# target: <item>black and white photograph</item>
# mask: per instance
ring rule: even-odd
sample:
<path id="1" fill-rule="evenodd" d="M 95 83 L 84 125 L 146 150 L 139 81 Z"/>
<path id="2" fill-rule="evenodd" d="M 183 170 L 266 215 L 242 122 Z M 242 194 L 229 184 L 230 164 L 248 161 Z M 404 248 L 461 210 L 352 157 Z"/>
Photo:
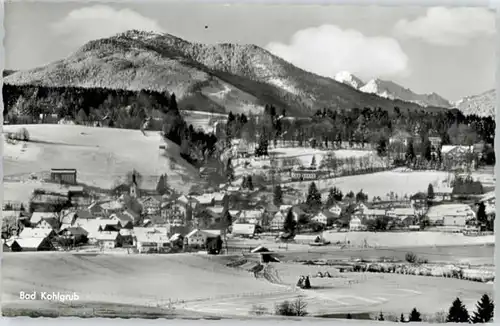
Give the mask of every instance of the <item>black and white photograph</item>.
<path id="1" fill-rule="evenodd" d="M 318 4 L 214 3 L 187 0 L 137 1 L 124 2 L 72 1 L 8 1 L 4 4 L 3 139 L 3 178 L 1 300 L 3 317 L 58 317 L 171 319 L 346 321 L 446 323 L 485 323 L 494 321 L 495 132 L 497 50 L 496 11 L 489 7 Z"/>

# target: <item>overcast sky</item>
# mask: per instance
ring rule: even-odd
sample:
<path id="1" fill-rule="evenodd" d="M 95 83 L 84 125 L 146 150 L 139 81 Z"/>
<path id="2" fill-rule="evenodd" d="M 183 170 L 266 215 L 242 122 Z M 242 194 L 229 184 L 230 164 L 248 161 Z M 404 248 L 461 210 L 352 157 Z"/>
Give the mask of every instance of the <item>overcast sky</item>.
<path id="1" fill-rule="evenodd" d="M 5 4 L 6 52 L 5 69 L 26 69 L 36 67 L 66 57 L 89 40 L 113 35 L 129 29 L 150 30 L 169 33 L 187 40 L 206 43 L 229 42 L 253 44 L 263 47 L 304 69 L 325 76 L 333 76 L 340 71 L 349 71 L 367 81 L 372 78 L 392 80 L 419 93 L 435 92 L 452 101 L 464 96 L 477 94 L 495 87 L 496 59 L 495 12 L 481 8 L 341 6 L 337 5 L 236 5 L 164 2 L 92 3 L 63 3 L 17 2 Z"/>

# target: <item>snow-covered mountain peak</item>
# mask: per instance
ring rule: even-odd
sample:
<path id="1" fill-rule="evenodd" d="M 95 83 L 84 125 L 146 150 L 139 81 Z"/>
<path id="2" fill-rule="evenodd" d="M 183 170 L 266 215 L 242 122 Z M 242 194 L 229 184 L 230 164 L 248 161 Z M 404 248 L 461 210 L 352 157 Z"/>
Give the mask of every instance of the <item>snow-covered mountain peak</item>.
<path id="1" fill-rule="evenodd" d="M 342 71 L 338 73 L 337 73 L 334 78 L 337 82 L 343 83 L 352 87 L 356 89 L 359 89 L 364 83 L 361 79 L 355 76 L 349 72 L 347 71 Z"/>

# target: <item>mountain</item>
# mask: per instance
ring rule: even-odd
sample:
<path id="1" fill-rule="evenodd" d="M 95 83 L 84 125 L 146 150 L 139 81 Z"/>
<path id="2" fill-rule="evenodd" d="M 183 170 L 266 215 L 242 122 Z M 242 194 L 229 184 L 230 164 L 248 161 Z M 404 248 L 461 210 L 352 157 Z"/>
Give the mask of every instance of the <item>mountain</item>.
<path id="1" fill-rule="evenodd" d="M 342 72 L 337 73 L 334 78 L 337 82 L 343 83 L 352 87 L 356 89 L 358 89 L 364 85 L 364 82 L 359 78 L 346 71 L 342 71 Z"/>
<path id="2" fill-rule="evenodd" d="M 477 95 L 465 97 L 458 101 L 454 103 L 454 106 L 460 110 L 463 114 L 468 115 L 473 114 L 484 117 L 489 116 L 495 117 L 496 97 L 496 93 L 495 89 L 493 89 Z"/>
<path id="3" fill-rule="evenodd" d="M 447 108 L 451 107 L 450 102 L 435 93 L 425 94 L 417 94 L 410 90 L 391 81 L 387 81 L 378 79 L 373 79 L 360 88 L 361 92 L 376 94 L 382 97 L 393 99 L 398 99 L 409 102 L 416 103 L 422 106 L 427 107 L 431 106 L 436 107 L 443 107 Z"/>
<path id="4" fill-rule="evenodd" d="M 88 42 L 67 58 L 30 70 L 17 72 L 5 77 L 4 83 L 14 85 L 73 86 L 133 90 L 148 89 L 164 92 L 175 93 L 180 107 L 191 110 L 220 112 L 224 111 L 243 112 L 262 110 L 265 104 L 272 104 L 279 108 L 286 108 L 289 115 L 306 116 L 321 108 L 348 109 L 355 107 L 380 107 L 391 111 L 396 105 L 401 109 L 420 110 L 424 108 L 416 104 L 380 97 L 376 95 L 364 93 L 337 81 L 305 71 L 255 45 L 244 45 L 223 43 L 210 45 L 190 42 L 169 34 L 162 34 L 132 30 L 111 37 Z"/>

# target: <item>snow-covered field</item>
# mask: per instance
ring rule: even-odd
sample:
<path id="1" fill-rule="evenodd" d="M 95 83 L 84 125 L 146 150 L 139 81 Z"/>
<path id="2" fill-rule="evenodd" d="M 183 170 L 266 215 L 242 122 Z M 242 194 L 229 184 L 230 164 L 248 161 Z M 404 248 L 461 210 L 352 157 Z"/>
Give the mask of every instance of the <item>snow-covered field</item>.
<path id="1" fill-rule="evenodd" d="M 252 294 L 282 291 L 282 286 L 270 284 L 264 280 L 256 280 L 249 272 L 233 269 L 211 260 L 204 256 L 184 254 L 178 255 L 133 255 L 50 253 L 37 252 L 33 253 L 5 253 L 2 258 L 2 304 L 16 304 L 19 300 L 19 291 L 50 291 L 68 293 L 76 292 L 82 302 L 101 302 L 139 305 L 164 304 L 169 301 L 192 300 L 237 296 L 248 293 Z"/>
<path id="2" fill-rule="evenodd" d="M 317 166 L 319 166 L 324 157 L 329 151 L 321 149 L 317 149 L 308 147 L 277 147 L 275 148 L 270 148 L 269 151 L 270 154 L 274 154 L 278 159 L 283 158 L 294 158 L 298 160 L 303 166 L 310 166 L 313 156 L 315 157 L 316 162 Z M 377 154 L 373 151 L 363 150 L 353 150 L 341 149 L 332 151 L 334 154 L 335 158 L 342 159 L 350 157 L 360 158 L 361 157 L 369 157 L 374 160 L 379 161 L 380 159 Z"/>
<path id="3" fill-rule="evenodd" d="M 4 126 L 4 132 L 14 132 L 24 127 L 29 131 L 31 141 L 14 144 L 7 143 L 4 139 L 4 175 L 7 181 L 11 177 L 28 176 L 32 172 L 37 173 L 50 171 L 51 168 L 60 168 L 77 169 L 77 181 L 104 188 L 112 187 L 117 180 L 124 177 L 129 172 L 135 169 L 144 176 L 142 187 L 154 189 L 159 175 L 167 173 L 171 184 L 181 189 L 188 188 L 192 183 L 197 181 L 197 170 L 180 157 L 179 147 L 171 142 L 164 142 L 158 132 L 146 132 L 146 136 L 138 130 L 133 130 L 65 125 L 51 125 L 12 125 Z M 12 184 L 7 183 L 5 197 L 13 197 L 17 195 L 9 195 L 9 191 L 19 192 L 32 185 Z M 158 149 L 161 144 L 166 145 L 166 150 Z"/>
<path id="4" fill-rule="evenodd" d="M 171 300 L 176 308 L 199 311 L 207 314 L 228 315 L 248 315 L 254 306 L 265 306 L 271 313 L 276 302 L 294 299 L 301 294 L 311 314 L 361 312 L 408 313 L 414 306 L 423 313 L 432 314 L 448 308 L 454 298 L 460 296 L 470 309 L 483 293 L 492 294 L 493 285 L 460 280 L 393 274 L 362 274 L 358 273 L 338 274 L 332 270 L 331 274 L 338 277 L 327 279 L 311 278 L 312 291 L 290 291 L 300 275 L 312 275 L 319 271 L 325 272 L 326 266 L 307 266 L 289 263 L 274 264 L 271 271 L 280 284 L 273 284 L 262 278 L 255 279 L 253 275 L 243 269 L 231 268 L 222 265 L 226 257 L 213 257 L 187 254 L 167 255 L 83 255 L 67 253 L 5 253 L 2 262 L 2 303 L 5 308 L 20 303 L 19 291 L 44 291 L 69 293 L 76 292 L 80 298 L 80 302 L 97 303 L 114 303 L 146 306 L 167 304 Z M 33 305 L 37 308 L 52 305 L 47 301 L 35 301 Z"/>
<path id="5" fill-rule="evenodd" d="M 399 171 L 386 171 L 375 173 L 335 178 L 331 179 L 322 179 L 314 181 L 325 197 L 328 190 L 332 187 L 337 187 L 345 194 L 352 190 L 355 193 L 361 190 L 368 195 L 370 199 L 375 196 L 385 197 L 387 193 L 393 192 L 402 198 L 406 194 L 410 195 L 419 192 L 426 192 L 429 184 L 441 184 L 449 177 L 449 173 L 440 171 L 411 171 L 407 172 Z M 310 182 L 293 182 L 286 185 L 305 191 L 309 188 Z"/>

